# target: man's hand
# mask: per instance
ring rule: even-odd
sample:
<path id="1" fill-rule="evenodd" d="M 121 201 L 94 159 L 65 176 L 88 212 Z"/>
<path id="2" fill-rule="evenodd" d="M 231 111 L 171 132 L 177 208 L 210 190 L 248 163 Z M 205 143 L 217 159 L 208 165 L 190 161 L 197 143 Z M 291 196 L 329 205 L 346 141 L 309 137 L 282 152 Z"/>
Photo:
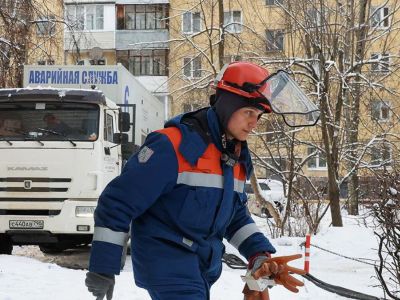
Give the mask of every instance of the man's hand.
<path id="1" fill-rule="evenodd" d="M 260 277 L 270 277 L 275 274 L 279 273 L 282 269 L 283 268 L 276 263 L 277 262 L 272 262 L 265 266 L 265 262 L 268 261 L 272 257 L 268 254 L 260 254 L 250 259 L 249 265 L 248 268 L 251 269 L 251 273 L 254 277 L 254 274 L 262 267 L 264 268 L 264 272 L 262 276 L 258 276 L 257 279 Z"/>
<path id="2" fill-rule="evenodd" d="M 115 282 L 115 276 L 113 275 L 108 275 L 100 274 L 93 272 L 88 272 L 87 271 L 86 276 L 85 284 L 90 292 L 96 297 L 96 300 L 103 300 L 106 295 L 106 300 L 110 300 L 112 299 Z"/>
<path id="3" fill-rule="evenodd" d="M 303 286 L 305 284 L 288 273 L 292 273 L 302 275 L 306 274 L 306 271 L 296 268 L 287 265 L 288 262 L 302 257 L 301 253 L 296 255 L 284 256 L 269 258 L 266 259 L 257 270 L 253 274 L 253 278 L 257 279 L 261 277 L 269 277 L 273 279 L 278 284 L 282 285 L 289 290 L 296 293 L 299 291 L 297 287 Z"/>
<path id="4" fill-rule="evenodd" d="M 293 273 L 301 275 L 306 274 L 304 270 L 288 266 L 287 263 L 302 256 L 301 254 L 295 255 L 270 258 L 267 254 L 261 254 L 251 259 L 249 263 L 249 268 L 254 279 L 256 280 L 262 277 L 266 277 L 274 280 L 278 284 L 282 285 L 289 290 L 296 293 L 298 292 L 297 287 L 305 285 L 304 283 L 290 275 L 289 273 Z M 269 300 L 268 288 L 262 291 L 256 291 L 250 290 L 246 283 L 243 292 L 245 296 L 245 300 Z"/>

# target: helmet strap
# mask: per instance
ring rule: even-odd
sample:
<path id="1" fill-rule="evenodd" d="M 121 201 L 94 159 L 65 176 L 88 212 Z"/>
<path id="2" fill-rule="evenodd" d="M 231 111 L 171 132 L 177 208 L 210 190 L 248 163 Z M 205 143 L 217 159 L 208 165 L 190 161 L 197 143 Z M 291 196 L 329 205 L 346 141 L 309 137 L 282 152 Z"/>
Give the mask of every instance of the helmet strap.
<path id="1" fill-rule="evenodd" d="M 227 139 L 226 134 L 223 137 L 222 143 L 223 145 L 223 149 L 221 157 L 221 161 L 225 164 L 231 167 L 232 167 L 237 163 L 238 163 L 241 151 L 241 142 L 235 139 Z"/>

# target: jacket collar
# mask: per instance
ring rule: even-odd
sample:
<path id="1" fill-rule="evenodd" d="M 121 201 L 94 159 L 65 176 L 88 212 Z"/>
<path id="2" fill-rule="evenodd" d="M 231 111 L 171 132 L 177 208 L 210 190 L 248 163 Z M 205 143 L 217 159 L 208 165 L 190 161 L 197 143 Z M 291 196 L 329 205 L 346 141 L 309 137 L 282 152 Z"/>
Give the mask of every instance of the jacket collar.
<path id="1" fill-rule="evenodd" d="M 212 107 L 210 107 L 207 112 L 207 117 L 208 125 L 213 143 L 215 144 L 218 149 L 222 152 L 223 150 L 222 140 L 223 132 L 220 125 L 217 115 L 215 111 Z"/>
<path id="2" fill-rule="evenodd" d="M 223 133 L 218 117 L 214 109 L 211 106 L 207 112 L 207 116 L 209 128 L 211 133 L 211 135 L 213 142 L 222 153 L 223 149 L 222 140 Z M 253 167 L 250 154 L 248 147 L 247 142 L 242 142 L 241 149 L 241 153 L 239 159 L 240 163 L 244 164 L 246 171 L 246 178 L 249 179 L 253 171 Z"/>
<path id="3" fill-rule="evenodd" d="M 195 131 L 191 130 L 191 128 L 180 122 L 185 115 L 186 114 L 180 114 L 168 121 L 164 126 L 165 128 L 170 127 L 176 127 L 180 130 L 182 137 L 181 142 L 179 146 L 179 151 L 184 157 L 191 165 L 195 165 L 198 159 L 205 151 L 208 145 L 207 145 L 202 137 Z"/>
<path id="4" fill-rule="evenodd" d="M 175 127 L 179 128 L 182 135 L 182 140 L 179 146 L 179 151 L 191 165 L 195 165 L 199 159 L 207 149 L 208 145 L 201 136 L 201 135 L 184 124 L 180 123 L 186 114 L 180 114 L 166 122 L 165 127 Z M 217 116 L 213 108 L 211 106 L 207 111 L 207 120 L 212 142 L 222 153 L 223 149 L 222 140 L 223 133 Z M 247 179 L 249 179 L 252 172 L 253 168 L 247 142 L 242 142 L 241 153 L 239 160 L 240 163 L 244 164 L 246 172 Z"/>

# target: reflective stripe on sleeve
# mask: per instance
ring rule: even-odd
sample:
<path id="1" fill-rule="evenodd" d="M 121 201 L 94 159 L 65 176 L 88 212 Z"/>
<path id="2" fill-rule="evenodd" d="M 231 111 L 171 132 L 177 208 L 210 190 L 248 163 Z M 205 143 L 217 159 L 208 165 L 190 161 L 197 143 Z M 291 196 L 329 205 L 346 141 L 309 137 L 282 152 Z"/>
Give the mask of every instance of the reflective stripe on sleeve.
<path id="1" fill-rule="evenodd" d="M 234 190 L 239 193 L 243 193 L 244 189 L 245 182 L 242 180 L 234 179 Z"/>
<path id="2" fill-rule="evenodd" d="M 102 227 L 94 227 L 93 241 L 99 241 L 106 242 L 122 246 L 124 246 L 128 238 L 128 233 L 122 232 L 114 231 L 108 228 Z"/>
<path id="3" fill-rule="evenodd" d="M 191 186 L 219 188 L 223 189 L 223 182 L 224 178 L 222 175 L 214 174 L 201 173 L 191 172 L 183 172 L 178 174 L 177 184 L 185 184 Z M 234 179 L 234 191 L 239 193 L 243 193 L 244 187 L 244 181 L 242 180 Z"/>
<path id="4" fill-rule="evenodd" d="M 260 232 L 260 231 L 256 225 L 255 223 L 250 223 L 242 227 L 238 230 L 236 232 L 233 236 L 229 241 L 229 243 L 233 245 L 237 250 L 243 241 L 244 242 L 249 236 L 250 236 L 255 233 Z"/>

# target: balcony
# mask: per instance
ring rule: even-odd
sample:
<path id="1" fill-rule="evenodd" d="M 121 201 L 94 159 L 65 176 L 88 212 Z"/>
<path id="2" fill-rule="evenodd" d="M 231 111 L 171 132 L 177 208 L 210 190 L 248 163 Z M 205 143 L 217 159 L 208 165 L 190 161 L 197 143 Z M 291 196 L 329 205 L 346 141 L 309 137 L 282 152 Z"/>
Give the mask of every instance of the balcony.
<path id="1" fill-rule="evenodd" d="M 114 49 L 114 31 L 77 31 L 73 32 L 65 31 L 64 36 L 64 50 L 75 50 L 78 46 L 80 50 L 92 49 L 94 47 L 99 47 L 102 49 Z"/>
<path id="2" fill-rule="evenodd" d="M 116 30 L 116 41 L 115 46 L 117 50 L 140 49 L 168 49 L 169 47 L 168 42 L 169 38 L 169 34 L 168 29 L 158 29 L 154 30 Z"/>

